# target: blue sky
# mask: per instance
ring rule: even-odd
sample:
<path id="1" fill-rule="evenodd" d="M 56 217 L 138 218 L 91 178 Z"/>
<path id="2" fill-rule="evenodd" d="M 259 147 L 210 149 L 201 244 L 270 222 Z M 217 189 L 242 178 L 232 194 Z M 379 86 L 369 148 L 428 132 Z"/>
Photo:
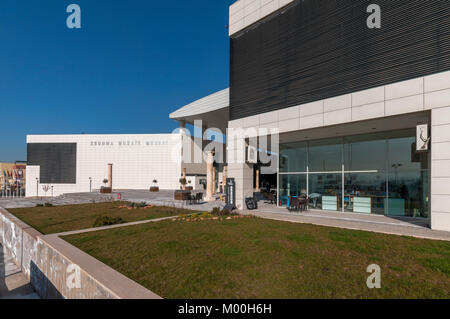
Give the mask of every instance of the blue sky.
<path id="1" fill-rule="evenodd" d="M 26 160 L 26 134 L 94 134 L 161 133 L 170 132 L 179 125 L 168 117 L 169 113 L 184 105 L 204 96 L 227 87 L 229 82 L 229 42 L 226 26 L 228 22 L 228 6 L 236 1 L 204 0 L 188 1 L 108 0 L 0 0 L 0 161 Z M 68 29 L 66 25 L 66 7 L 73 2 L 81 6 L 82 13 L 82 30 Z"/>

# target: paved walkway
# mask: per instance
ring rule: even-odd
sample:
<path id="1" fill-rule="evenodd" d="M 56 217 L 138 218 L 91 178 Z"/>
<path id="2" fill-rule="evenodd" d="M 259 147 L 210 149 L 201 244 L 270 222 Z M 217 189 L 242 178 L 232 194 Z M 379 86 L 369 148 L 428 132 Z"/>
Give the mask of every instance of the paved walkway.
<path id="1" fill-rule="evenodd" d="M 161 190 L 160 192 L 152 193 L 148 191 L 142 190 L 117 190 L 116 192 L 121 194 L 123 200 L 134 202 L 145 202 L 152 205 L 172 207 L 183 208 L 194 210 L 207 211 L 211 211 L 215 207 L 224 207 L 225 203 L 218 200 L 213 202 L 204 202 L 198 205 L 189 205 L 184 202 L 174 200 L 174 190 Z M 200 191 L 192 191 L 196 193 Z M 207 192 L 203 192 L 204 194 Z"/>
<path id="2" fill-rule="evenodd" d="M 2 246 L 0 244 L 0 299 L 39 299 L 38 295 L 34 291 L 29 282 L 22 272 L 20 268 L 14 263 L 12 258 L 8 253 L 4 251 Z"/>
<path id="3" fill-rule="evenodd" d="M 115 200 L 117 200 L 119 192 L 121 194 L 122 200 L 139 203 L 140 202 L 145 202 L 153 205 L 192 209 L 190 210 L 210 211 L 215 207 L 222 207 L 226 204 L 220 201 L 210 202 L 204 202 L 199 205 L 188 205 L 184 202 L 180 201 L 173 201 L 174 191 L 172 190 L 161 190 L 160 192 L 152 193 L 146 190 L 115 190 L 113 194 L 101 194 L 96 192 L 88 193 L 83 193 L 65 194 L 57 197 L 31 198 L 0 199 L 0 206 L 6 209 L 13 208 L 19 208 L 34 207 L 38 204 L 50 203 L 56 206 L 82 204 L 97 202 L 105 202 Z"/>
<path id="4" fill-rule="evenodd" d="M 138 225 L 167 220 L 171 220 L 172 219 L 177 218 L 177 216 L 168 216 L 170 217 L 166 217 L 155 219 L 146 220 L 133 222 L 100 227 L 84 229 L 82 230 L 77 230 L 60 233 L 58 233 L 46 235 L 46 237 L 53 237 L 68 236 L 78 234 L 93 232 L 112 229 L 121 228 L 125 227 Z"/>
<path id="5" fill-rule="evenodd" d="M 415 237 L 450 241 L 450 232 L 435 231 L 430 229 L 429 224 L 429 220 L 424 219 L 404 218 L 397 218 L 384 216 L 322 211 L 312 211 L 305 213 L 290 213 L 284 208 L 279 208 L 274 205 L 265 204 L 260 201 L 260 208 L 255 212 L 250 213 L 260 217 L 293 222 L 314 224 L 324 226 L 350 229 L 370 231 L 382 233 Z M 68 194 L 53 198 L 35 199 L 26 198 L 16 199 L 0 199 L 0 206 L 6 208 L 33 207 L 38 203 L 43 203 L 48 202 L 54 205 L 65 205 L 78 204 L 116 200 L 119 192 L 122 196 L 122 200 L 134 202 L 144 202 L 154 205 L 183 208 L 201 211 L 210 211 L 215 207 L 223 207 L 224 203 L 220 201 L 205 203 L 198 205 L 187 205 L 187 203 L 173 200 L 173 190 L 162 190 L 156 193 L 151 193 L 146 190 L 117 190 L 112 194 L 86 193 Z M 118 225 L 113 227 L 122 227 L 134 224 L 144 223 L 148 221 Z M 94 229 L 95 230 L 101 230 L 104 228 Z M 94 231 L 91 229 L 85 231 Z"/>
<path id="6" fill-rule="evenodd" d="M 117 198 L 116 194 L 85 193 L 76 193 L 74 194 L 67 194 L 56 197 L 23 198 L 7 198 L 0 198 L 0 206 L 6 209 L 15 208 L 19 208 L 34 207 L 38 204 L 50 203 L 57 206 L 92 203 L 95 202 L 106 202 L 114 200 Z"/>
<path id="7" fill-rule="evenodd" d="M 279 208 L 273 205 L 262 204 L 258 210 L 254 211 L 245 211 L 244 214 L 252 214 L 258 217 L 270 219 L 290 222 L 311 224 L 323 226 L 375 232 L 389 234 L 437 240 L 450 241 L 450 232 L 439 231 L 431 230 L 428 225 L 428 220 L 419 219 L 395 218 L 378 215 L 371 215 L 322 211 L 310 211 L 302 213 L 289 213 L 286 208 Z"/>

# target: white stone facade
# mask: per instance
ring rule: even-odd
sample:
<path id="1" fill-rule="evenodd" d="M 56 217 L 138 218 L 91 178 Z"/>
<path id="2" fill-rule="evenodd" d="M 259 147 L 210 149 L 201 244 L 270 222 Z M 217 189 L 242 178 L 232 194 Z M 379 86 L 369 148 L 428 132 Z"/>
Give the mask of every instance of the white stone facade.
<path id="1" fill-rule="evenodd" d="M 432 229 L 450 231 L 450 71 L 440 73 L 345 95 L 287 108 L 277 111 L 257 115 L 229 122 L 229 128 L 272 128 L 279 129 L 280 134 L 284 133 L 331 127 L 340 124 L 354 123 L 367 120 L 388 118 L 395 115 L 410 114 L 427 111 L 431 113 L 431 221 Z M 236 194 L 238 207 L 243 209 L 245 197 L 251 195 L 253 190 L 251 165 L 243 164 L 229 164 L 229 177 L 236 178 Z M 228 141 L 228 149 L 238 150 L 239 143 Z"/>
<path id="2" fill-rule="evenodd" d="M 230 36 L 242 30 L 265 17 L 280 9 L 293 2 L 295 0 L 239 0 L 231 5 L 229 11 L 229 34 Z"/>
<path id="3" fill-rule="evenodd" d="M 149 189 L 153 184 L 154 178 L 158 181 L 157 185 L 162 189 L 179 189 L 179 181 L 181 174 L 181 134 L 153 134 L 149 135 L 27 135 L 27 143 L 77 143 L 77 161 L 76 184 L 50 184 L 53 188 L 53 195 L 57 196 L 66 193 L 90 192 L 90 176 L 92 180 L 92 190 L 98 190 L 103 185 L 103 180 L 108 177 L 108 164 L 113 164 L 112 188 L 116 190 L 125 189 Z M 36 196 L 37 188 L 40 196 L 44 196 L 43 184 L 37 184 L 36 178 L 40 178 L 40 166 L 27 166 L 27 174 L 26 197 Z M 47 196 L 51 196 L 51 190 L 47 192 Z"/>

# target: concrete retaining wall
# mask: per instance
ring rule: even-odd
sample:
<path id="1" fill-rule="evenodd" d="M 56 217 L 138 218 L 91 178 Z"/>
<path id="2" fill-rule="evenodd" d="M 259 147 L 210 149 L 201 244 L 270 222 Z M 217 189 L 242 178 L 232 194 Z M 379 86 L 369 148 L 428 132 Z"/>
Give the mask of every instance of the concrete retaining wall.
<path id="1" fill-rule="evenodd" d="M 61 239 L 56 235 L 43 235 L 8 212 L 0 207 L 0 241 L 3 247 L 10 252 L 16 264 L 21 267 L 23 272 L 30 280 L 33 287 L 41 298 L 50 299 L 60 298 L 73 299 L 159 299 L 157 295 L 80 250 Z M 75 269 L 79 269 L 79 288 L 70 288 L 67 282 L 70 276 L 74 277 Z"/>

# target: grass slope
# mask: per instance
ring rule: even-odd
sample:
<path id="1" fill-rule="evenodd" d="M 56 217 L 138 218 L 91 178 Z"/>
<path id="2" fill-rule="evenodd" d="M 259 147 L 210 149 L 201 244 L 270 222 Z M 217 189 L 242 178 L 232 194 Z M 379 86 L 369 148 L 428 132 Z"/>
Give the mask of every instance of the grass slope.
<path id="1" fill-rule="evenodd" d="M 132 279 L 165 298 L 410 298 L 448 298 L 450 294 L 450 243 L 364 232 L 251 218 L 227 221 L 200 221 L 194 222 L 168 221 L 64 237 L 71 243 Z M 370 264 L 378 264 L 382 270 L 382 289 L 367 289 L 366 281 L 369 274 L 365 271 Z"/>
<path id="2" fill-rule="evenodd" d="M 159 218 L 178 215 L 184 213 L 191 213 L 193 212 L 181 209 L 164 207 L 154 207 L 147 209 L 140 208 L 131 210 L 119 207 L 129 203 L 124 202 L 105 202 L 107 203 L 86 204 L 49 207 L 19 208 L 21 209 L 8 209 L 11 213 L 43 234 L 48 234 L 92 228 L 96 219 L 101 216 L 119 217 L 125 220 L 125 222 L 132 222 Z"/>

